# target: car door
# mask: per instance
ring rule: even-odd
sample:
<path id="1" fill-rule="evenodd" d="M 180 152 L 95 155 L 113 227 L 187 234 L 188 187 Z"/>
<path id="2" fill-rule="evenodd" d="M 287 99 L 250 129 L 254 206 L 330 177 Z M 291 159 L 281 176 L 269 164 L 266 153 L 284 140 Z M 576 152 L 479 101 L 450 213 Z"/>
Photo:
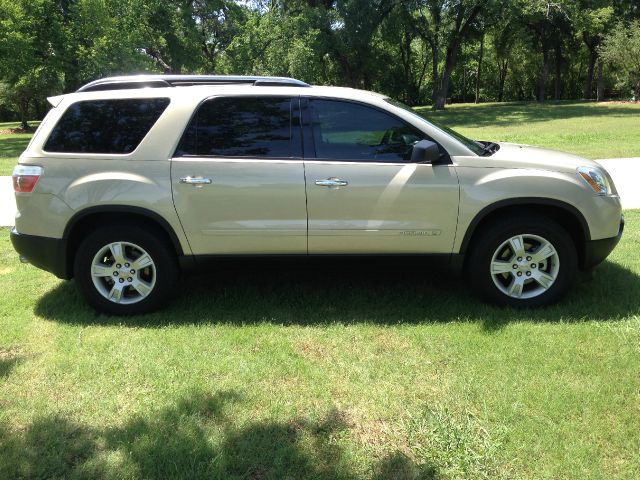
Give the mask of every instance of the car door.
<path id="1" fill-rule="evenodd" d="M 307 253 L 307 225 L 304 168 L 301 153 L 299 110 L 299 98 L 283 96 L 239 96 L 210 98 L 201 104 L 187 127 L 172 159 L 171 177 L 175 207 L 194 255 Z"/>
<path id="2" fill-rule="evenodd" d="M 456 231 L 459 196 L 459 185 L 455 169 L 449 160 L 436 165 L 411 163 L 410 158 L 413 145 L 427 136 L 394 115 L 372 106 L 345 100 L 321 98 L 303 99 L 308 223 L 309 236 L 308 247 L 310 254 L 401 253 L 451 253 Z M 443 157 L 448 159 L 446 152 L 442 150 Z"/>

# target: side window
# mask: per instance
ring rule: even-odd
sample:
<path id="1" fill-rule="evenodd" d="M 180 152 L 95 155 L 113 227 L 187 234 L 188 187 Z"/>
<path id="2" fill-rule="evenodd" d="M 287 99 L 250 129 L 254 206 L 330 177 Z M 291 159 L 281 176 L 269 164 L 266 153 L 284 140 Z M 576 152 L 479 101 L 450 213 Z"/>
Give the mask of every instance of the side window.
<path id="1" fill-rule="evenodd" d="M 68 108 L 52 131 L 44 146 L 46 152 L 74 153 L 115 154 L 128 154 L 135 150 L 169 104 L 169 98 L 152 98 L 150 99 L 121 99 L 81 101 L 73 104 Z"/>
<path id="2" fill-rule="evenodd" d="M 292 117 L 291 113 L 292 103 L 290 98 L 276 97 L 230 97 L 209 99 L 201 105 L 188 126 L 175 152 L 175 156 L 211 156 L 267 158 L 288 158 L 300 155 L 292 145 Z"/>
<path id="3" fill-rule="evenodd" d="M 310 113 L 317 158 L 348 161 L 406 162 L 410 161 L 413 145 L 427 136 L 397 118 L 380 110 L 356 103 L 336 100 L 309 99 Z"/>

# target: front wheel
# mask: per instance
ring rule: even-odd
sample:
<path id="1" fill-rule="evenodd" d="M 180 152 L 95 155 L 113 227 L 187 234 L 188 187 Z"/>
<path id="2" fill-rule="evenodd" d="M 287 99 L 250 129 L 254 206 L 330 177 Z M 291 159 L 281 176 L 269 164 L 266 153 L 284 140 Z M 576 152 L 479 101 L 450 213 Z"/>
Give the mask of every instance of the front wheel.
<path id="1" fill-rule="evenodd" d="M 500 305 L 526 308 L 543 306 L 557 301 L 569 288 L 573 282 L 577 271 L 577 256 L 575 246 L 569 234 L 557 222 L 544 217 L 531 216 L 527 217 L 510 217 L 492 224 L 484 231 L 474 236 L 476 245 L 471 245 L 471 249 L 468 270 L 473 288 L 481 295 L 493 303 Z"/>
<path id="2" fill-rule="evenodd" d="M 119 315 L 141 314 L 157 309 L 169 298 L 179 273 L 176 262 L 175 255 L 169 246 L 150 231 L 132 225 L 128 226 L 102 227 L 91 234 L 80 244 L 75 257 L 74 273 L 79 289 L 89 304 L 97 310 L 105 313 Z"/>

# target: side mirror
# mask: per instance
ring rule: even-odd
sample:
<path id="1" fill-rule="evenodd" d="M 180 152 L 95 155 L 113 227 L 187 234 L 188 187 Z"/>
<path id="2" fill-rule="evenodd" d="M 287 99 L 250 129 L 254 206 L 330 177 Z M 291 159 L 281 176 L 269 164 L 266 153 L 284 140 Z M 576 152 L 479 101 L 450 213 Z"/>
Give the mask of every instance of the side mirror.
<path id="1" fill-rule="evenodd" d="M 437 144 L 429 140 L 424 139 L 418 142 L 413 146 L 411 158 L 411 163 L 436 163 L 440 158 L 440 152 L 439 148 Z"/>

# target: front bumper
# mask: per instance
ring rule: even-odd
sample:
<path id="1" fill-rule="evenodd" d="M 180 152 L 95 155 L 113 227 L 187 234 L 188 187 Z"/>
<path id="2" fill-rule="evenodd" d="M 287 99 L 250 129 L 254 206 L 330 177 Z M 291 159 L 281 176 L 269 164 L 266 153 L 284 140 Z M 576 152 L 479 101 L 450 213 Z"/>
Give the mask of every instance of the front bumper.
<path id="1" fill-rule="evenodd" d="M 67 259 L 67 243 L 65 239 L 52 238 L 32 235 L 21 234 L 14 227 L 10 233 L 11 241 L 15 250 L 20 256 L 25 258 L 28 262 L 37 267 L 52 273 L 62 279 L 71 279 L 71 274 Z"/>
<path id="2" fill-rule="evenodd" d="M 581 269 L 587 270 L 592 268 L 603 262 L 618 244 L 624 231 L 624 216 L 621 216 L 618 234 L 614 237 L 597 240 L 592 240 L 585 242 L 584 255 L 582 260 Z"/>

